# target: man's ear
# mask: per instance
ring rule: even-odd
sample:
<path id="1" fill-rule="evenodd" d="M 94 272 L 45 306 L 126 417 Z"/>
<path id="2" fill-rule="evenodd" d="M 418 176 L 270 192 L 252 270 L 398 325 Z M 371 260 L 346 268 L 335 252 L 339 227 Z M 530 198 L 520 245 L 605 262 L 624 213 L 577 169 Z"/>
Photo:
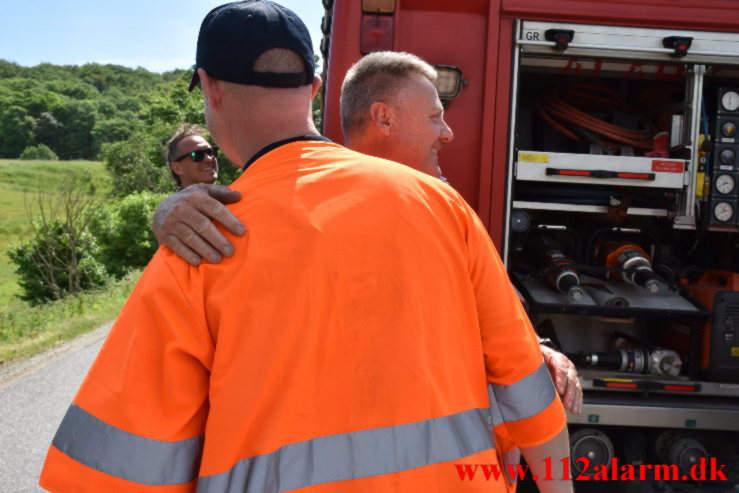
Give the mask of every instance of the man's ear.
<path id="1" fill-rule="evenodd" d="M 382 134 L 386 136 L 390 136 L 392 132 L 392 121 L 393 117 L 391 108 L 386 104 L 382 102 L 376 101 L 370 106 L 370 119 L 375 128 Z"/>
<path id="2" fill-rule="evenodd" d="M 183 170 L 180 164 L 181 163 L 174 161 L 176 162 L 170 162 L 169 164 L 170 168 L 173 172 L 179 176 L 182 176 L 183 172 Z"/>
<path id="3" fill-rule="evenodd" d="M 206 104 L 210 105 L 211 109 L 216 110 L 220 109 L 223 99 L 223 87 L 218 80 L 210 77 L 204 69 L 197 68 L 200 79 L 201 85 L 205 98 Z"/>
<path id="4" fill-rule="evenodd" d="M 322 84 L 322 80 L 320 76 L 316 74 L 315 73 L 312 85 L 312 93 L 311 100 L 315 99 L 316 95 Z"/>

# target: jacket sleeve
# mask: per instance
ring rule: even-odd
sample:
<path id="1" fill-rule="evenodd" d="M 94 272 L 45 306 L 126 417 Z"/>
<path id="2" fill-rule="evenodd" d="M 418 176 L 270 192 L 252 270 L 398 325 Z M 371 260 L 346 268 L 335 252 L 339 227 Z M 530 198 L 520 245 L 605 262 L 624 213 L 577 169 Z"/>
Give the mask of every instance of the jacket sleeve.
<path id="1" fill-rule="evenodd" d="M 213 356 L 213 344 L 202 314 L 203 302 L 187 291 L 190 276 L 198 271 L 171 257 L 171 252 L 160 249 L 149 264 L 120 314 L 60 426 L 49 450 L 40 479 L 43 488 L 56 492 L 182 492 L 195 490 L 208 408 L 209 373 Z"/>
<path id="2" fill-rule="evenodd" d="M 547 441 L 561 431 L 566 421 L 563 407 L 557 395 L 541 354 L 538 339 L 519 298 L 510 281 L 504 266 L 486 230 L 474 212 L 468 208 L 469 226 L 467 236 L 469 271 L 475 292 L 494 424 L 496 428 L 496 436 L 506 437 L 506 448 L 535 446 Z"/>

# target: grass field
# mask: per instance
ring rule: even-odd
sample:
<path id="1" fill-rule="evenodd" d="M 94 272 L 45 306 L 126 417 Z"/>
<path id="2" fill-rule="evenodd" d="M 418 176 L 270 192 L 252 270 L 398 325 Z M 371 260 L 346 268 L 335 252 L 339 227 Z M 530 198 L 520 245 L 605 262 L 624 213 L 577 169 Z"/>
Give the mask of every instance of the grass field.
<path id="1" fill-rule="evenodd" d="M 25 240 L 31 229 L 26 209 L 26 204 L 32 204 L 38 192 L 42 190 L 52 193 L 58 190 L 65 177 L 75 172 L 86 172 L 90 174 L 98 194 L 105 194 L 110 186 L 110 180 L 101 162 L 81 161 L 32 161 L 0 160 L 0 309 L 15 306 L 25 306 L 15 297 L 21 292 L 15 278 L 14 267 L 6 253 L 8 248 Z"/>

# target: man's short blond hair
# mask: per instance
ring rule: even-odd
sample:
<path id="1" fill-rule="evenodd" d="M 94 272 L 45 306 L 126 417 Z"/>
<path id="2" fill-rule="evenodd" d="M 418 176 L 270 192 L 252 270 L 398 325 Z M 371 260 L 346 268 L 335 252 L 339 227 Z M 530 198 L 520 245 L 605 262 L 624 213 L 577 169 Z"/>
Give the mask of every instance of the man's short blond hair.
<path id="1" fill-rule="evenodd" d="M 434 68 L 417 56 L 403 52 L 384 51 L 371 53 L 362 58 L 352 67 L 348 71 L 342 85 L 340 100 L 341 125 L 345 138 L 362 128 L 368 120 L 370 108 L 373 103 L 379 101 L 387 102 L 398 91 L 405 80 L 413 74 L 421 75 L 433 83 L 439 76 Z"/>
<path id="2" fill-rule="evenodd" d="M 306 71 L 305 63 L 301 57 L 293 51 L 285 48 L 272 48 L 261 54 L 254 62 L 253 69 L 256 72 L 287 73 L 297 73 Z"/>

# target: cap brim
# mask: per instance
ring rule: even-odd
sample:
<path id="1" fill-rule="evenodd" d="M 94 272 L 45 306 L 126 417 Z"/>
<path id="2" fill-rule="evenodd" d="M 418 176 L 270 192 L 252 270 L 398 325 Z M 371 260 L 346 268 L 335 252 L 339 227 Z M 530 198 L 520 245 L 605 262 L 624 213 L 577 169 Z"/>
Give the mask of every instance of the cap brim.
<path id="1" fill-rule="evenodd" d="M 193 74 L 193 76 L 188 88 L 188 92 L 191 92 L 200 82 L 200 78 L 196 68 Z"/>

